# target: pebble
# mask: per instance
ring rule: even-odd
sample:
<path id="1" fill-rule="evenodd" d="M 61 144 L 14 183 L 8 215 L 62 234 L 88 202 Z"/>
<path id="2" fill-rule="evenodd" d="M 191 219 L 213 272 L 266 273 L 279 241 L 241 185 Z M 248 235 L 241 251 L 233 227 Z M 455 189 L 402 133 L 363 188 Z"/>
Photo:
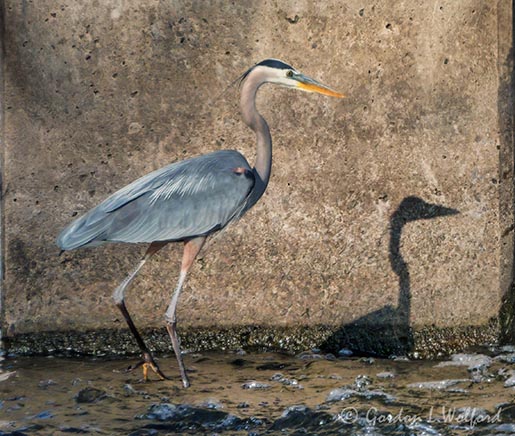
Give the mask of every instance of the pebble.
<path id="1" fill-rule="evenodd" d="M 134 395 L 138 393 L 139 392 L 135 390 L 131 384 L 125 384 L 123 387 L 123 389 L 125 393 L 127 396 Z"/>
<path id="2" fill-rule="evenodd" d="M 506 353 L 515 353 L 515 345 L 505 345 L 501 347 L 501 350 Z"/>
<path id="3" fill-rule="evenodd" d="M 515 371 L 513 370 L 511 370 L 507 372 L 508 377 L 505 381 L 504 383 L 504 387 L 511 387 L 515 386 Z"/>
<path id="4" fill-rule="evenodd" d="M 395 374 L 391 372 L 381 372 L 376 374 L 376 377 L 380 379 L 385 379 L 394 378 L 395 376 Z"/>
<path id="5" fill-rule="evenodd" d="M 58 385 L 56 384 L 58 383 L 51 379 L 46 379 L 48 380 L 42 380 L 38 383 L 38 387 L 42 389 L 46 389 L 50 386 Z"/>
<path id="6" fill-rule="evenodd" d="M 418 422 L 410 426 L 411 431 L 407 434 L 411 435 L 430 436 L 440 436 L 443 434 L 428 423 L 422 422 Z"/>
<path id="7" fill-rule="evenodd" d="M 323 360 L 334 361 L 336 360 L 336 356 L 332 353 L 328 353 L 323 355 L 313 351 L 319 351 L 321 350 L 315 349 L 314 350 L 308 351 L 303 352 L 297 355 L 297 359 L 298 358 L 302 360 Z"/>
<path id="8" fill-rule="evenodd" d="M 515 434 L 515 424 L 511 423 L 505 423 L 493 426 L 492 425 L 494 432 L 491 433 L 499 435 L 502 434 L 507 434 L 511 435 Z"/>
<path id="9" fill-rule="evenodd" d="M 369 376 L 365 375 L 358 375 L 355 379 L 354 383 L 354 387 L 359 391 L 365 391 L 372 382 L 371 378 Z"/>
<path id="10" fill-rule="evenodd" d="M 323 358 L 323 356 L 319 354 L 310 352 L 303 352 L 296 356 L 300 359 L 303 360 L 322 360 Z"/>
<path id="11" fill-rule="evenodd" d="M 223 407 L 222 403 L 215 399 L 212 399 L 212 398 L 200 403 L 199 406 L 202 407 L 210 409 L 218 410 L 223 408 Z"/>
<path id="12" fill-rule="evenodd" d="M 366 400 L 377 399 L 382 400 L 386 402 L 392 402 L 397 401 L 395 397 L 382 391 L 378 390 L 369 390 L 359 391 L 354 389 L 348 388 L 339 388 L 332 390 L 329 394 L 326 399 L 327 402 L 331 402 L 340 401 L 346 400 L 352 397 L 358 397 L 368 399 Z"/>
<path id="13" fill-rule="evenodd" d="M 327 377 L 327 378 L 336 380 L 340 380 L 344 378 L 343 377 L 337 374 L 332 374 Z"/>
<path id="14" fill-rule="evenodd" d="M 511 364 L 515 363 L 515 353 L 510 353 L 508 354 L 502 354 L 494 358 L 495 360 L 499 360 L 503 362 Z"/>
<path id="15" fill-rule="evenodd" d="M 493 380 L 493 376 L 487 372 L 487 368 L 476 368 L 472 370 L 468 370 L 470 373 L 470 377 L 471 381 L 475 383 L 492 382 Z"/>
<path id="16" fill-rule="evenodd" d="M 338 355 L 341 357 L 349 357 L 353 355 L 354 354 L 352 350 L 345 348 L 342 349 L 338 351 Z"/>

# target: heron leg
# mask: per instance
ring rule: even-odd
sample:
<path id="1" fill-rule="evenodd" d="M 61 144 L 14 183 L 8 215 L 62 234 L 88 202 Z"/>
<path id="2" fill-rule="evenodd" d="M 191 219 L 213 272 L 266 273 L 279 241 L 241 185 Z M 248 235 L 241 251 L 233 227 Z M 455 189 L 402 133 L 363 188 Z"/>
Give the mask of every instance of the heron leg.
<path id="1" fill-rule="evenodd" d="M 135 338 L 138 345 L 142 352 L 142 361 L 133 367 L 129 367 L 129 372 L 141 366 L 143 367 L 143 377 L 146 382 L 148 379 L 148 369 L 150 369 L 156 373 L 163 381 L 166 377 L 159 368 L 145 343 L 137 329 L 126 307 L 124 300 L 124 294 L 127 287 L 136 276 L 139 271 L 150 257 L 162 248 L 167 242 L 153 242 L 148 248 L 144 256 L 137 266 L 122 282 L 114 291 L 113 296 L 115 303 L 124 317 L 131 332 Z"/>
<path id="2" fill-rule="evenodd" d="M 185 241 L 182 261 L 180 273 L 177 285 L 170 303 L 165 315 L 166 325 L 178 363 L 180 373 L 183 385 L 186 389 L 190 384 L 184 365 L 180 346 L 180 342 L 177 333 L 176 326 L 177 322 L 176 315 L 176 309 L 179 297 L 188 272 L 202 247 L 207 237 L 198 237 L 196 238 Z"/>

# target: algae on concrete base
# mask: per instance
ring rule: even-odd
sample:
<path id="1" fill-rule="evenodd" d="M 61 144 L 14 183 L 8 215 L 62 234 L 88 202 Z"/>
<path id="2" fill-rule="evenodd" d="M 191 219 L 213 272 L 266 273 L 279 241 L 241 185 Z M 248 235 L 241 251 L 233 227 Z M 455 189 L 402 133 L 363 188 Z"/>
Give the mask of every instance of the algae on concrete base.
<path id="1" fill-rule="evenodd" d="M 411 348 L 407 347 L 406 338 L 391 336 L 391 332 L 381 332 L 377 329 L 341 329 L 336 331 L 334 327 L 320 325 L 288 328 L 280 327 L 249 326 L 229 328 L 194 328 L 180 329 L 181 342 L 183 349 L 189 352 L 197 352 L 211 350 L 279 351 L 293 353 L 314 349 L 318 349 L 338 355 L 338 351 L 343 348 L 349 348 L 359 355 L 372 355 L 386 357 L 394 355 L 421 358 L 439 358 L 470 347 L 495 344 L 498 337 L 498 324 L 494 319 L 486 326 L 473 326 L 458 328 L 427 328 L 411 332 L 413 339 Z M 6 339 L 6 352 L 17 355 L 56 355 L 73 356 L 78 355 L 115 356 L 138 355 L 140 351 L 132 336 L 128 330 L 101 330 L 89 332 L 50 332 L 19 335 Z M 163 328 L 158 330 L 147 330 L 142 333 L 150 349 L 159 354 L 174 354 L 167 331 Z"/>

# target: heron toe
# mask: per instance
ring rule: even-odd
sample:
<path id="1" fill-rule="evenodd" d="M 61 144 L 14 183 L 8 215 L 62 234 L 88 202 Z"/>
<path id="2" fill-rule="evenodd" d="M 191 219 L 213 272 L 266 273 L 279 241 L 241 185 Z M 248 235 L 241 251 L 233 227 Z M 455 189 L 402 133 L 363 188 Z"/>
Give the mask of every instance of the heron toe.
<path id="1" fill-rule="evenodd" d="M 143 371 L 143 381 L 147 382 L 150 380 L 148 376 L 149 374 L 149 368 L 153 372 L 158 376 L 160 380 L 167 380 L 169 379 L 160 369 L 150 353 L 144 353 L 141 360 L 136 364 L 128 367 L 125 372 L 131 372 L 141 367 Z"/>

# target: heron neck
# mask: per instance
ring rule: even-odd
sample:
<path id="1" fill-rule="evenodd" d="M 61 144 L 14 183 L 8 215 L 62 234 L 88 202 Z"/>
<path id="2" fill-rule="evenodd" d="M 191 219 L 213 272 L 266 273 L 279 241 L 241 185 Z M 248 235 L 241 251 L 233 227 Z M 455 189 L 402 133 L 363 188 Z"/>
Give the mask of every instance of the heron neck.
<path id="1" fill-rule="evenodd" d="M 254 74 L 253 70 L 246 79 L 242 87 L 240 103 L 243 120 L 256 134 L 256 160 L 254 166 L 263 183 L 263 192 L 267 185 L 271 174 L 272 154 L 272 141 L 268 125 L 266 121 L 258 112 L 255 105 L 257 91 L 262 84 L 265 83 L 264 77 L 258 73 Z"/>

